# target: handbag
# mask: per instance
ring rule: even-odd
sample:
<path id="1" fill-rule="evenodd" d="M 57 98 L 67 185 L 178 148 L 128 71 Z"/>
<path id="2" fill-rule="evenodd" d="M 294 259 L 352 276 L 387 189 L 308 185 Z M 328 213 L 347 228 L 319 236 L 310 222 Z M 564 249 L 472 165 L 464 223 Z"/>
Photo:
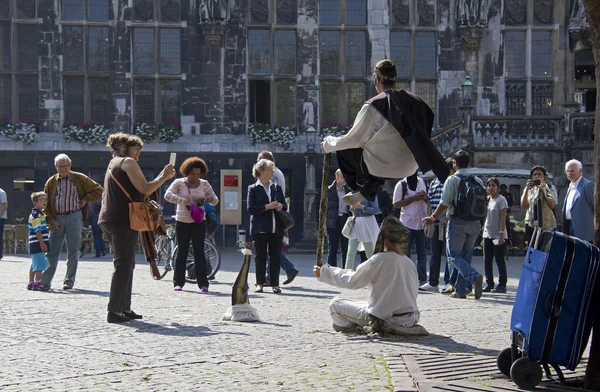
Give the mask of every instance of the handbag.
<path id="1" fill-rule="evenodd" d="M 192 219 L 196 222 L 203 222 L 205 217 L 205 212 L 204 208 L 194 203 L 192 203 L 189 207 L 190 215 Z M 192 195 L 191 194 L 187 180 L 185 183 L 188 190 L 188 194 Z"/>
<path id="2" fill-rule="evenodd" d="M 352 232 L 355 222 L 355 218 L 356 217 L 352 216 L 347 219 L 345 224 L 343 228 L 342 229 L 342 235 L 343 235 L 347 238 L 349 238 Z"/>
<path id="3" fill-rule="evenodd" d="M 282 210 L 280 211 L 275 211 L 275 212 L 280 224 L 283 226 L 284 230 L 288 230 L 295 226 L 295 220 L 291 214 L 292 213 Z"/>
<path id="4" fill-rule="evenodd" d="M 134 201 L 129 194 L 112 173 L 112 170 L 108 170 L 111 177 L 125 194 L 130 201 L 129 205 L 129 220 L 130 228 L 135 231 L 139 231 L 143 232 L 148 231 L 153 231 L 160 226 L 160 218 L 162 215 L 162 211 L 163 207 L 155 201 L 147 199 L 143 201 Z"/>

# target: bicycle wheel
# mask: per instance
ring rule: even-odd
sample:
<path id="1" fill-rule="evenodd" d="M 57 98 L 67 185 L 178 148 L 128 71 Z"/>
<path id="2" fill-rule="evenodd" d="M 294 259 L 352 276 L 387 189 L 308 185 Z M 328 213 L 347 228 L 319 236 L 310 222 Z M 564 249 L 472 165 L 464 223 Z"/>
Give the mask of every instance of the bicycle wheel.
<path id="1" fill-rule="evenodd" d="M 157 255 L 156 263 L 158 269 L 160 273 L 160 278 L 155 277 L 154 274 L 151 273 L 154 279 L 159 280 L 163 278 L 168 272 L 172 270 L 171 258 L 171 244 L 170 240 L 168 236 L 161 235 L 156 237 L 155 247 Z"/>
<path id="2" fill-rule="evenodd" d="M 207 267 L 207 275 L 208 279 L 213 279 L 218 271 L 220 267 L 221 261 L 221 257 L 213 241 L 206 239 L 205 242 L 205 255 Z"/>
<path id="3" fill-rule="evenodd" d="M 194 254 L 193 249 L 190 245 L 186 261 L 186 266 L 185 281 L 189 283 L 197 283 L 196 274 L 194 260 Z M 172 253 L 173 267 L 175 270 L 176 262 L 179 248 L 180 247 L 176 246 Z"/>

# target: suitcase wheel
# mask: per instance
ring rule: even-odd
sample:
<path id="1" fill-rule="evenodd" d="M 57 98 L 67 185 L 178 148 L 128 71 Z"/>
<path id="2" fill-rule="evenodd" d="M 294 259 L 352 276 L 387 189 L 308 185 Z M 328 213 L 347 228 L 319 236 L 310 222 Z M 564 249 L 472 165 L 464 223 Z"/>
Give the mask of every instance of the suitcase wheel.
<path id="1" fill-rule="evenodd" d="M 510 370 L 513 363 L 512 358 L 512 352 L 511 354 L 512 349 L 509 347 L 502 350 L 497 357 L 497 366 L 500 372 L 506 377 L 510 378 Z M 520 352 L 519 354 L 518 358 L 520 358 Z"/>
<path id="2" fill-rule="evenodd" d="M 528 358 L 518 358 L 512 365 L 510 369 L 510 376 L 513 381 L 519 388 L 527 390 L 532 390 L 542 381 L 542 369 L 540 365 L 537 361 L 533 361 Z"/>

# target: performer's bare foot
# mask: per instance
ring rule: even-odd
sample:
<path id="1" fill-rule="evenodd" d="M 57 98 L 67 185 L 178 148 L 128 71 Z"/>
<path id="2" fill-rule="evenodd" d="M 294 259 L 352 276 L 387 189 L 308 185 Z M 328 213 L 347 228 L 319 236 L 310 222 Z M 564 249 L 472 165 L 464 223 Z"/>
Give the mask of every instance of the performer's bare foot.
<path id="1" fill-rule="evenodd" d="M 348 193 L 342 197 L 342 199 L 345 204 L 350 206 L 357 203 L 361 201 L 366 198 L 359 192 L 355 192 L 357 193 Z"/>

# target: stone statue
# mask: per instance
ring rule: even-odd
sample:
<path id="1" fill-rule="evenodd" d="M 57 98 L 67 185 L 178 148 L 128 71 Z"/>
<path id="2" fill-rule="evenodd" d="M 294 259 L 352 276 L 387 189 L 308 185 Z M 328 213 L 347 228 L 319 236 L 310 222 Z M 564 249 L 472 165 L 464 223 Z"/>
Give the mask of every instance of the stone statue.
<path id="1" fill-rule="evenodd" d="M 572 0 L 571 6 L 571 10 L 570 14 L 569 23 L 570 26 L 581 26 L 587 24 L 587 17 L 585 8 L 583 4 L 582 0 Z"/>
<path id="2" fill-rule="evenodd" d="M 488 22 L 489 0 L 458 0 L 456 8 L 456 20 L 460 26 L 486 26 Z"/>
<path id="3" fill-rule="evenodd" d="M 202 22 L 225 22 L 227 18 L 228 14 L 228 0 L 200 0 L 200 18 Z"/>

